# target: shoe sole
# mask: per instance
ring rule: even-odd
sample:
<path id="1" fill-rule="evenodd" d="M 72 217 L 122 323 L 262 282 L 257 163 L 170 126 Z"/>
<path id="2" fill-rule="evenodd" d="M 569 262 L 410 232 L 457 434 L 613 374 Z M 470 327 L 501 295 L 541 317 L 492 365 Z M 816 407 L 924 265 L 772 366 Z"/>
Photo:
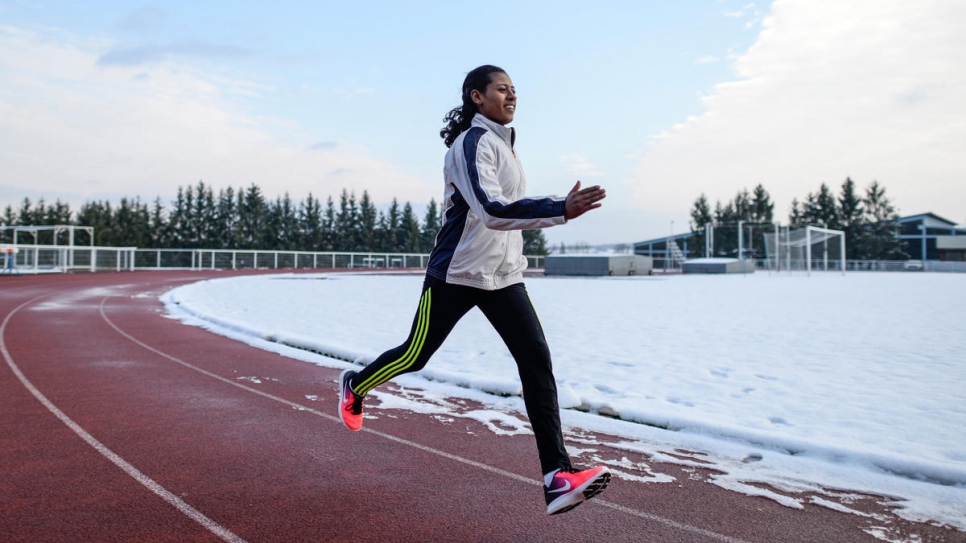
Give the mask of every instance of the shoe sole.
<path id="1" fill-rule="evenodd" d="M 357 431 L 360 429 L 354 429 L 349 426 L 343 415 L 344 410 L 342 407 L 345 401 L 345 381 L 348 375 L 356 372 L 350 369 L 346 369 L 340 374 L 339 381 L 339 415 L 340 419 L 347 428 L 352 431 Z"/>
<path id="2" fill-rule="evenodd" d="M 601 493 L 609 484 L 611 477 L 610 472 L 604 472 L 596 478 L 585 484 L 583 490 L 571 493 L 577 501 L 564 506 L 548 514 L 552 515 L 562 514 L 569 511 Z"/>

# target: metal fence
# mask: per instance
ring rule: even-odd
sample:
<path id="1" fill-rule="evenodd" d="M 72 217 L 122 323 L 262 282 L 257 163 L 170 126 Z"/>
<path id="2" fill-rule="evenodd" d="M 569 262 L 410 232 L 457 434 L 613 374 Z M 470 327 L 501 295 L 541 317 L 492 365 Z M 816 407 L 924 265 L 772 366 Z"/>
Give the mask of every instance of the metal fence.
<path id="1" fill-rule="evenodd" d="M 845 260 L 845 271 L 866 271 L 911 272 L 922 271 L 929 272 L 966 273 L 966 262 L 923 260 L 890 261 L 882 260 Z M 811 272 L 831 271 L 841 272 L 842 268 L 839 261 L 830 261 L 826 263 L 818 259 L 812 259 Z M 675 263 L 659 257 L 654 257 L 654 269 L 656 273 L 680 273 L 680 267 L 675 268 Z M 801 259 L 793 259 L 782 264 L 782 272 L 795 271 L 807 271 L 806 261 Z M 755 269 L 762 271 L 775 271 L 774 262 L 766 259 L 755 259 Z"/>
<path id="2" fill-rule="evenodd" d="M 207 249 L 146 249 L 131 247 L 85 247 L 17 244 L 8 246 L 16 249 L 15 253 L 0 253 L 1 274 L 27 273 L 52 273 L 76 271 L 117 271 L 183 269 L 189 270 L 292 269 L 418 269 L 427 267 L 430 254 L 370 252 L 325 252 Z M 904 261 L 860 260 L 847 260 L 846 271 L 902 271 L 951 272 L 966 273 L 966 262 L 908 260 Z M 543 269 L 544 256 L 527 256 L 529 269 Z M 757 260 L 756 267 L 764 272 L 769 269 L 768 260 Z M 654 269 L 661 270 L 664 263 L 662 258 L 654 258 Z M 839 265 L 830 263 L 827 271 L 841 271 Z M 813 264 L 812 271 L 822 271 L 823 267 Z"/>
<path id="3" fill-rule="evenodd" d="M 924 271 L 931 272 L 953 272 L 966 273 L 966 262 L 955 262 L 911 260 L 898 261 L 880 260 L 845 260 L 845 271 L 871 271 L 904 272 Z M 821 260 L 813 259 L 810 271 L 843 271 L 839 261 L 829 261 L 823 264 Z M 806 268 L 806 262 L 802 260 L 792 260 L 788 266 L 783 266 L 782 271 L 794 270 L 803 272 Z M 757 260 L 756 267 L 761 270 L 774 270 L 774 264 L 768 260 Z"/>
<path id="4" fill-rule="evenodd" d="M 52 273 L 76 271 L 117 271 L 183 269 L 187 270 L 294 269 L 418 269 L 427 267 L 429 254 L 369 252 L 326 252 L 208 249 L 146 249 L 131 247 L 92 247 L 33 245 L 15 245 L 17 253 L 0 255 L 3 266 L 2 273 Z M 543 257 L 528 257 L 529 268 L 542 268 Z"/>
<path id="5" fill-rule="evenodd" d="M 4 274 L 29 273 L 54 273 L 72 271 L 127 271 L 135 269 L 135 247 L 92 247 L 33 245 L 16 245 L 11 247 L 17 252 L 3 254 L 3 270 Z"/>
<path id="6" fill-rule="evenodd" d="M 278 269 L 377 268 L 384 269 L 425 268 L 429 259 L 429 254 L 358 252 L 323 252 L 213 249 L 136 249 L 136 269 L 170 269 L 174 268 L 200 270 L 207 269 Z"/>

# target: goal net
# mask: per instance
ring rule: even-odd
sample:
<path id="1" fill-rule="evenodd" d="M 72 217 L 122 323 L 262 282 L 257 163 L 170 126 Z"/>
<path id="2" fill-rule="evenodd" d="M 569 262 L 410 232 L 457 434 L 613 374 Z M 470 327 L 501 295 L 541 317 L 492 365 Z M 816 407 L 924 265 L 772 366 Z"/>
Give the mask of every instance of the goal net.
<path id="1" fill-rule="evenodd" d="M 791 231 L 788 227 L 775 226 L 775 231 L 764 236 L 769 269 L 777 271 L 844 271 L 846 266 L 845 255 L 845 243 L 843 231 L 810 226 Z"/>

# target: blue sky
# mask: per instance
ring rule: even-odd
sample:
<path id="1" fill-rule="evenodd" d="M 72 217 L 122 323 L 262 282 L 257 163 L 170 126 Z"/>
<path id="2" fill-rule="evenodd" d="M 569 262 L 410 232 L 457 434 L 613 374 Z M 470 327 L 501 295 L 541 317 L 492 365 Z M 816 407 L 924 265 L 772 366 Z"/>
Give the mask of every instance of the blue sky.
<path id="1" fill-rule="evenodd" d="M 802 198 L 825 182 L 837 190 L 847 175 L 862 187 L 878 179 L 905 214 L 929 211 L 966 223 L 962 152 L 966 147 L 962 101 L 965 11 L 952 0 L 926 0 L 911 7 L 897 1 L 777 0 L 773 2 L 693 1 L 508 2 L 208 2 L 0 2 L 0 205 L 41 198 L 72 203 L 132 196 L 169 202 L 178 188 L 203 181 L 216 189 L 259 184 L 268 196 L 335 196 L 343 189 L 368 192 L 382 205 L 394 197 L 420 207 L 442 194 L 441 118 L 457 103 L 464 73 L 482 63 L 496 64 L 508 70 L 521 97 L 515 122 L 530 195 L 564 194 L 576 179 L 604 185 L 610 194 L 604 208 L 566 226 L 547 230 L 550 242 L 618 243 L 650 238 L 687 229 L 689 207 L 700 193 L 714 200 L 729 200 L 738 189 L 763 184 L 774 196 L 778 218 L 784 220 L 792 197 Z"/>

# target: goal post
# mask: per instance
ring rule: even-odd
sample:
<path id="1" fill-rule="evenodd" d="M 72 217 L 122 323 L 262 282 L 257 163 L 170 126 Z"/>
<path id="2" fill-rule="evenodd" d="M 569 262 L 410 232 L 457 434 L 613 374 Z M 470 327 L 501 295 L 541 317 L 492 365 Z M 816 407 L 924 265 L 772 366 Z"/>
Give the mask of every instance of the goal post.
<path id="1" fill-rule="evenodd" d="M 844 272 L 846 268 L 845 245 L 845 236 L 843 231 L 813 226 L 808 226 L 795 230 L 775 225 L 774 232 L 765 235 L 765 243 L 768 256 L 769 268 L 776 271 L 805 271 L 809 273 L 814 270 Z"/>

